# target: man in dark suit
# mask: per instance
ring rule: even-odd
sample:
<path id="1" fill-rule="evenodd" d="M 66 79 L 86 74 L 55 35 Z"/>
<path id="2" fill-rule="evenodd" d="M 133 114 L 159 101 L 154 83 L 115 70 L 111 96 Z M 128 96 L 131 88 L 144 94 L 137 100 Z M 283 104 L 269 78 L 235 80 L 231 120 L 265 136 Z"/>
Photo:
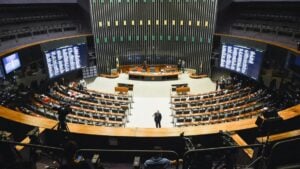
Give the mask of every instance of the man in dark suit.
<path id="1" fill-rule="evenodd" d="M 160 112 L 159 111 L 158 109 L 157 112 L 156 112 L 153 114 L 155 123 L 156 124 L 156 128 L 161 128 L 161 122 L 162 116 Z"/>

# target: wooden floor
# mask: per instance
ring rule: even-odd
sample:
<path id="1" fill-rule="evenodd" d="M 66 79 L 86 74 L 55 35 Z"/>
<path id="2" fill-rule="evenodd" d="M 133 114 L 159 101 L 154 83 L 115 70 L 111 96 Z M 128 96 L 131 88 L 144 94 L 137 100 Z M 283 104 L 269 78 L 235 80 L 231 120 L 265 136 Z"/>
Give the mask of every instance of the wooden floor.
<path id="1" fill-rule="evenodd" d="M 255 123 L 256 119 L 246 119 L 248 120 L 243 120 L 232 122 L 227 123 L 210 125 L 202 126 L 189 127 L 173 128 L 162 128 L 158 129 L 154 128 L 122 128 L 102 127 L 68 123 L 68 126 L 71 132 L 75 133 L 95 135 L 110 136 L 115 136 L 138 137 L 170 137 L 179 136 L 181 132 L 185 132 L 185 136 L 200 135 L 205 135 L 210 134 L 217 133 L 221 130 L 226 131 L 235 131 L 254 128 L 257 127 Z M 57 121 L 44 118 L 40 117 L 35 117 L 28 115 L 0 106 L 0 117 L 9 120 L 25 124 L 32 126 L 36 126 L 40 128 L 53 129 L 57 125 Z M 287 118 L 292 113 L 288 110 L 294 110 L 300 116 L 300 104 L 289 109 L 279 112 L 280 116 Z M 291 118 L 295 117 L 294 114 Z"/>

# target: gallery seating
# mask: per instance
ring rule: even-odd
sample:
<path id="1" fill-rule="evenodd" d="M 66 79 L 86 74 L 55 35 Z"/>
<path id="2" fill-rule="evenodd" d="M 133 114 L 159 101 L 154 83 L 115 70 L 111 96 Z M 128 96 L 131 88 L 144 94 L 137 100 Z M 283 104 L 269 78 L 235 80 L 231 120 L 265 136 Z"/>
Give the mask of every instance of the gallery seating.
<path id="1" fill-rule="evenodd" d="M 69 13 L 73 11 L 79 10 L 77 6 L 69 5 L 63 5 L 60 7 L 54 7 L 50 5 L 28 5 L 26 6 L 16 6 L 12 7 L 6 6 L 2 6 L 0 9 L 0 35 L 0 47 L 4 43 L 14 40 L 17 44 L 20 38 L 29 38 L 34 39 L 35 36 L 40 35 L 46 35 L 48 36 L 54 33 L 75 32 L 81 32 L 85 27 L 81 20 L 81 16 L 79 16 Z"/>
<path id="2" fill-rule="evenodd" d="M 235 35 L 259 39 L 269 41 L 273 43 L 277 43 L 291 47 L 296 48 L 297 41 L 299 41 L 300 37 L 300 18 L 298 10 L 299 8 L 299 3 L 292 3 L 292 2 L 283 4 L 278 2 L 273 4 L 257 3 L 234 3 L 229 7 L 228 12 L 223 14 L 225 18 L 230 19 L 223 22 L 220 18 L 218 29 L 219 27 L 218 33 Z"/>

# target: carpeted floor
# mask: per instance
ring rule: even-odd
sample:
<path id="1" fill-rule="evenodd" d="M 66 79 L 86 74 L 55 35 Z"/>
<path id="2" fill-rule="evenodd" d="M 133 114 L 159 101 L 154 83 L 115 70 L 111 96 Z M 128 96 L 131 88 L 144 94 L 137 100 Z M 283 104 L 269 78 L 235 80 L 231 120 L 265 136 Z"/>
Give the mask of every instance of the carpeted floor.
<path id="1" fill-rule="evenodd" d="M 188 74 L 181 74 L 178 80 L 166 81 L 149 81 L 129 80 L 127 74 L 121 74 L 119 78 L 111 79 L 99 77 L 92 81 L 87 81 L 88 85 L 87 84 L 88 89 L 105 92 L 114 93 L 114 87 L 116 87 L 118 83 L 124 83 L 133 84 L 134 88 L 132 93 L 134 102 L 129 118 L 129 122 L 125 127 L 133 127 L 152 128 L 156 126 L 153 119 L 153 113 L 158 110 L 162 113 L 162 127 L 173 127 L 170 106 L 171 84 L 178 84 L 187 83 L 191 89 L 191 93 L 202 93 L 211 91 L 215 90 L 215 83 L 209 78 L 197 79 L 193 79 L 189 78 Z"/>

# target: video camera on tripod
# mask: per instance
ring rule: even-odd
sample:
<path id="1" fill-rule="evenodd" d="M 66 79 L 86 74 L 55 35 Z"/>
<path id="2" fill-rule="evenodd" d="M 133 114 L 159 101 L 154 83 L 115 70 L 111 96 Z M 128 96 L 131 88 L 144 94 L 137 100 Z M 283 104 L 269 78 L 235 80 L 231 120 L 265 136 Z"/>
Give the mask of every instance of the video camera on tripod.
<path id="1" fill-rule="evenodd" d="M 68 131 L 68 128 L 66 122 L 66 118 L 68 114 L 72 112 L 72 110 L 69 104 L 65 103 L 63 104 L 59 107 L 52 108 L 58 112 L 58 118 L 59 122 L 58 125 L 57 130 L 66 131 Z"/>

